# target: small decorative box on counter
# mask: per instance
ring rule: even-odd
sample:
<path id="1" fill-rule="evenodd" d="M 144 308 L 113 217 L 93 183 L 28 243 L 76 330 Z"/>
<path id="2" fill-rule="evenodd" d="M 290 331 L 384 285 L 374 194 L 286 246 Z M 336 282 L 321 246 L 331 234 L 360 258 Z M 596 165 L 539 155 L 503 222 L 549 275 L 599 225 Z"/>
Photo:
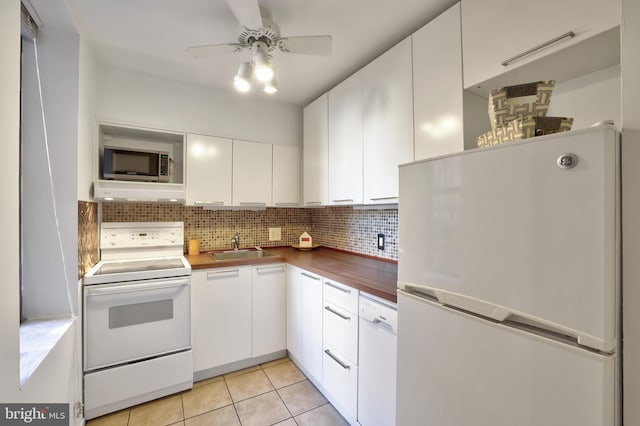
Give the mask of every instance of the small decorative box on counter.
<path id="1" fill-rule="evenodd" d="M 488 109 L 492 130 L 496 130 L 498 127 L 520 118 L 545 117 L 548 110 L 552 92 L 555 84 L 555 80 L 548 80 L 503 87 L 489 91 Z"/>
<path id="2" fill-rule="evenodd" d="M 490 146 L 509 141 L 519 140 L 532 137 L 567 131 L 572 129 L 573 118 L 563 117 L 535 117 L 521 118 L 513 120 L 504 125 L 498 127 L 478 137 L 477 142 L 478 147 Z"/>

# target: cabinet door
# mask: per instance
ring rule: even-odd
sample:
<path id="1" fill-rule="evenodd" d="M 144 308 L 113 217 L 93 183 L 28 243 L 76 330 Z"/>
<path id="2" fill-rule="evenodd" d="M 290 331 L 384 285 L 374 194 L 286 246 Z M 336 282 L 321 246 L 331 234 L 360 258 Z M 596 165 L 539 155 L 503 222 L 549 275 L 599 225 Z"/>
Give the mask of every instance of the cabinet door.
<path id="1" fill-rule="evenodd" d="M 616 0 L 566 0 L 562 1 L 544 0 L 535 1 L 519 0 L 462 0 L 462 27 L 464 70 L 464 86 L 470 88 L 486 80 L 587 39 L 604 31 L 620 25 L 620 2 Z M 529 54 L 504 66 L 504 61 L 569 32 L 573 31 L 576 35 L 572 38 L 566 38 Z"/>
<path id="2" fill-rule="evenodd" d="M 192 343 L 194 366 L 194 371 L 199 371 L 246 359 L 251 357 L 251 271 L 248 267 L 234 269 L 213 269 L 205 271 L 194 271 L 192 275 Z"/>
<path id="3" fill-rule="evenodd" d="M 273 205 L 277 207 L 299 206 L 301 201 L 301 148 L 293 146 L 273 145 Z"/>
<path id="4" fill-rule="evenodd" d="M 325 342 L 323 354 L 323 386 L 326 391 L 326 395 L 329 400 L 350 424 L 357 424 L 356 420 L 357 414 L 357 402 L 358 366 L 350 361 L 336 349 Z"/>
<path id="5" fill-rule="evenodd" d="M 187 164 L 186 171 L 187 179 L 186 192 L 187 204 L 194 205 L 226 206 L 231 205 L 232 185 L 232 140 L 204 135 L 187 134 Z"/>
<path id="6" fill-rule="evenodd" d="M 233 203 L 237 206 L 266 206 L 271 205 L 272 187 L 272 145 L 270 144 L 251 142 L 247 141 L 233 140 Z"/>
<path id="7" fill-rule="evenodd" d="M 327 103 L 328 95 L 324 94 L 306 107 L 303 112 L 303 196 L 304 204 L 308 206 L 317 206 L 327 204 L 328 194 L 328 105 Z"/>
<path id="8" fill-rule="evenodd" d="M 286 310 L 287 314 L 286 318 L 287 332 L 287 349 L 297 362 L 302 362 L 302 337 L 303 333 L 302 326 L 302 270 L 291 265 L 287 265 L 287 280 L 286 285 L 287 289 L 286 296 Z"/>
<path id="9" fill-rule="evenodd" d="M 329 204 L 362 204 L 363 170 L 362 159 L 363 153 L 362 136 L 362 72 L 357 72 L 334 88 L 329 93 L 328 105 L 329 141 Z"/>
<path id="10" fill-rule="evenodd" d="M 322 277 L 309 273 L 305 271 L 301 273 L 302 279 L 302 322 L 303 326 L 302 343 L 302 357 L 301 361 L 308 374 L 319 383 L 322 383 L 322 365 L 323 361 L 322 336 Z"/>
<path id="11" fill-rule="evenodd" d="M 364 204 L 380 204 L 397 202 L 398 192 L 398 164 L 413 161 L 413 103 L 411 49 L 411 41 L 410 36 L 386 52 L 363 69 L 363 83 L 364 189 Z"/>
<path id="12" fill-rule="evenodd" d="M 460 4 L 458 3 L 412 35 L 413 60 L 415 160 L 461 151 L 464 149 L 463 120 L 463 95 L 460 14 Z"/>
<path id="13" fill-rule="evenodd" d="M 252 327 L 252 357 L 258 357 L 286 349 L 286 309 L 285 266 L 281 265 L 272 265 L 256 266 L 252 268 L 252 313 L 251 317 Z"/>

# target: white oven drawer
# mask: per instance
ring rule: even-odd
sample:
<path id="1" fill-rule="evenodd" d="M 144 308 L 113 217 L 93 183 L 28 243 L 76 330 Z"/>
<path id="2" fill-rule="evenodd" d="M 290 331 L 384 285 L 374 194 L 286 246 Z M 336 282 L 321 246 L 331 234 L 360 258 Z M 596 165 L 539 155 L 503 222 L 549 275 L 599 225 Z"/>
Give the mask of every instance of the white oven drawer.
<path id="1" fill-rule="evenodd" d="M 193 374 L 192 351 L 188 350 L 174 354 L 85 374 L 84 379 L 84 389 L 85 419 L 87 420 L 181 391 L 192 387 L 193 381 Z"/>
<path id="2" fill-rule="evenodd" d="M 150 280 L 113 284 L 84 286 L 84 367 L 86 371 L 190 348 L 190 277 Z"/>

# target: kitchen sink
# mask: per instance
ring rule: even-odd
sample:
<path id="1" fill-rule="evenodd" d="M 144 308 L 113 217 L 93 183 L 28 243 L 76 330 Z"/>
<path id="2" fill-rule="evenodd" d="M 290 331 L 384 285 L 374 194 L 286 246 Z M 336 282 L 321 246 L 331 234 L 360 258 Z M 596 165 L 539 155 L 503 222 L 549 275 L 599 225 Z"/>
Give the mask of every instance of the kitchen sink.
<path id="1" fill-rule="evenodd" d="M 216 260 L 232 260 L 249 259 L 267 257 L 275 256 L 275 254 L 267 251 L 261 250 L 238 250 L 234 251 L 229 251 L 210 253 L 211 257 Z"/>

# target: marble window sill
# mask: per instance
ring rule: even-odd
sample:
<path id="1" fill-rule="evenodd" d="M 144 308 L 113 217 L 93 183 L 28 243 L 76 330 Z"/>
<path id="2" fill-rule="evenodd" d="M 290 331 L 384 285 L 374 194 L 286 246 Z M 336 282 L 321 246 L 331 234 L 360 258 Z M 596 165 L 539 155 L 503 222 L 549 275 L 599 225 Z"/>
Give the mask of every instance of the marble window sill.
<path id="1" fill-rule="evenodd" d="M 73 316 L 72 317 L 52 318 L 36 320 L 29 320 L 25 321 L 20 324 L 20 385 L 22 388 L 26 382 L 63 336 L 75 321 L 77 317 Z"/>

